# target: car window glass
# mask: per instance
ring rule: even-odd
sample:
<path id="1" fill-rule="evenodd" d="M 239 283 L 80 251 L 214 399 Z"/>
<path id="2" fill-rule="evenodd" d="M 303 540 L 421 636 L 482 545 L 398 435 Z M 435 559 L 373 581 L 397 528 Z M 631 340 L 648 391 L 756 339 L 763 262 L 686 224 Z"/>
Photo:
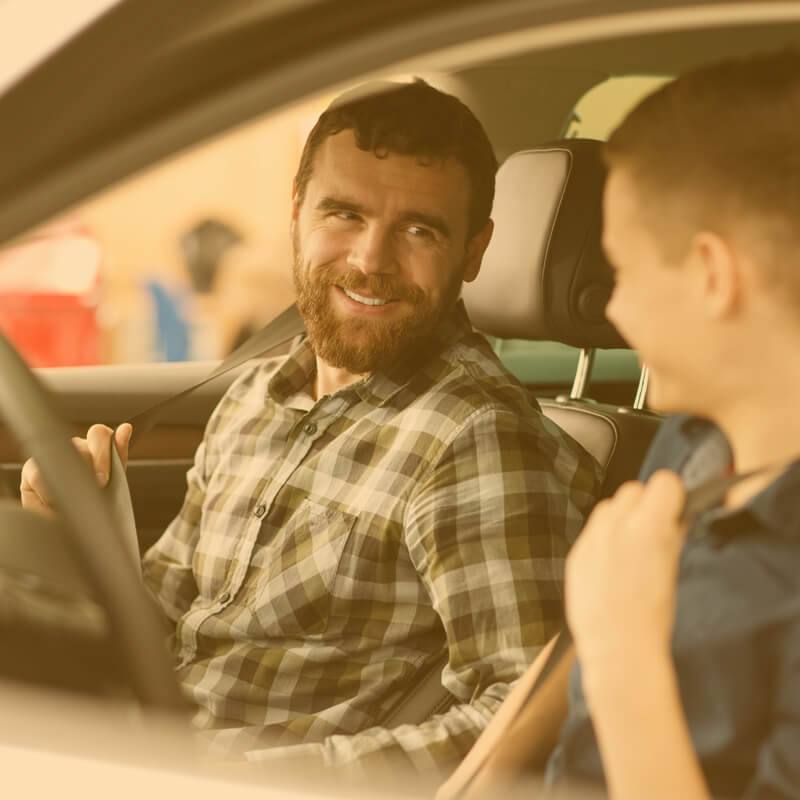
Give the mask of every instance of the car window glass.
<path id="1" fill-rule="evenodd" d="M 0 251 L 0 326 L 32 366 L 54 367 L 79 365 L 219 359 L 251 332 L 267 322 L 294 300 L 290 266 L 289 223 L 292 180 L 307 133 L 330 98 L 324 95 L 255 121 L 176 156 L 100 194 Z"/>
<path id="2" fill-rule="evenodd" d="M 669 76 L 632 75 L 611 77 L 589 89 L 576 103 L 567 120 L 564 134 L 565 138 L 589 138 L 605 140 L 632 107 L 642 99 L 670 79 Z"/>

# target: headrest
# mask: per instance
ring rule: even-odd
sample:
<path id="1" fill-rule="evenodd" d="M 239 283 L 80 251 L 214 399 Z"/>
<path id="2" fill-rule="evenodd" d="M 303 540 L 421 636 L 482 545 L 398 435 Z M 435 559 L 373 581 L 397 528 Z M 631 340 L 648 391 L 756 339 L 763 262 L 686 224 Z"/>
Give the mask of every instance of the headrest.
<path id="1" fill-rule="evenodd" d="M 498 170 L 492 217 L 496 226 L 477 279 L 463 286 L 463 297 L 473 325 L 484 333 L 506 339 L 552 340 L 579 347 L 628 347 L 606 318 L 604 309 L 613 288 L 613 275 L 601 249 L 601 203 L 605 172 L 601 156 L 601 141 L 570 139 L 511 155 Z"/>

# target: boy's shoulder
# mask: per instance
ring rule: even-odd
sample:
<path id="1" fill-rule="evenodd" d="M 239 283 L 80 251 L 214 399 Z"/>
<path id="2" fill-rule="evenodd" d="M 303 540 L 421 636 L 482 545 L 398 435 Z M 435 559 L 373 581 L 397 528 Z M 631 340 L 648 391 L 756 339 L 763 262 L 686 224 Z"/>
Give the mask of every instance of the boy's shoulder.
<path id="1" fill-rule="evenodd" d="M 654 439 L 639 472 L 639 480 L 645 481 L 658 469 L 667 469 L 680 474 L 687 488 L 691 488 L 724 471 L 730 465 L 732 456 L 729 443 L 720 429 L 712 422 L 704 418 L 686 415 L 674 415 L 665 419 Z"/>

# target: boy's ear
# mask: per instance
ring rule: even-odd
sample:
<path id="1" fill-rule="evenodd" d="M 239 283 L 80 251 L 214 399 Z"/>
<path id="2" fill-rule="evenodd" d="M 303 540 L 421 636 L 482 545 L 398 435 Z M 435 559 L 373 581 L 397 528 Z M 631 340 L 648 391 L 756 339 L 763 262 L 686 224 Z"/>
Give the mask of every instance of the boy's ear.
<path id="1" fill-rule="evenodd" d="M 493 231 L 493 221 L 489 219 L 483 229 L 470 238 L 467 243 L 465 261 L 464 282 L 473 282 L 479 273 L 483 256 L 486 249 L 491 239 Z"/>
<path id="2" fill-rule="evenodd" d="M 693 258 L 700 270 L 701 290 L 703 294 L 703 301 L 708 314 L 712 318 L 723 319 L 729 317 L 739 306 L 742 295 L 744 277 L 742 273 L 743 267 L 739 253 L 729 240 L 715 233 L 709 232 L 700 232 L 693 237 L 691 250 Z"/>

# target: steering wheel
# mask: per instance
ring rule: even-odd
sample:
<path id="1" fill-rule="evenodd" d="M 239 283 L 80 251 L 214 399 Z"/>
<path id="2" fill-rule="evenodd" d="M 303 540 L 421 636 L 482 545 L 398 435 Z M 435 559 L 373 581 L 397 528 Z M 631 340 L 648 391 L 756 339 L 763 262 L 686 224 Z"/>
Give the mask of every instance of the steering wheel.
<path id="1" fill-rule="evenodd" d="M 96 484 L 91 472 L 72 444 L 69 432 L 52 407 L 48 393 L 5 337 L 0 333 L 0 414 L 23 451 L 35 458 L 47 486 L 61 515 L 64 529 L 97 600 L 107 613 L 112 637 L 128 670 L 134 692 L 143 706 L 172 710 L 187 709 L 187 702 L 180 691 L 165 643 L 164 627 L 158 611 L 142 585 L 140 577 L 126 550 L 110 503 Z"/>

